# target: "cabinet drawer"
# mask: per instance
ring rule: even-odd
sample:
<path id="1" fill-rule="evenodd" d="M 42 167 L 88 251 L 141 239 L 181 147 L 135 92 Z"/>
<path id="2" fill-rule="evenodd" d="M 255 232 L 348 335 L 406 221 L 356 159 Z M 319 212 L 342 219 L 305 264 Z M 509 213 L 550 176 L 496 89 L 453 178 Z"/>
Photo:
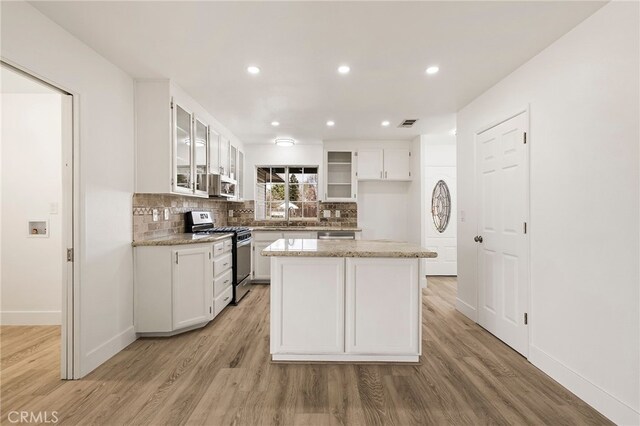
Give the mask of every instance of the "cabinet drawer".
<path id="1" fill-rule="evenodd" d="M 218 242 L 213 245 L 213 256 L 215 257 L 219 256 L 223 254 L 225 250 L 224 249 L 224 241 L 220 242 Z"/>
<path id="2" fill-rule="evenodd" d="M 214 299 L 214 305 L 215 315 L 217 316 L 225 307 L 231 303 L 233 294 L 233 286 L 230 287 L 223 291 L 219 296 Z"/>
<path id="3" fill-rule="evenodd" d="M 214 298 L 219 296 L 226 288 L 232 285 L 232 270 L 228 270 L 218 277 L 214 279 Z"/>
<path id="4" fill-rule="evenodd" d="M 230 239 L 228 239 L 224 241 L 224 252 L 231 252 L 232 248 L 232 240 Z"/>
<path id="5" fill-rule="evenodd" d="M 232 268 L 232 255 L 233 254 L 229 253 L 214 259 L 213 264 L 213 274 L 215 278 L 227 270 Z"/>

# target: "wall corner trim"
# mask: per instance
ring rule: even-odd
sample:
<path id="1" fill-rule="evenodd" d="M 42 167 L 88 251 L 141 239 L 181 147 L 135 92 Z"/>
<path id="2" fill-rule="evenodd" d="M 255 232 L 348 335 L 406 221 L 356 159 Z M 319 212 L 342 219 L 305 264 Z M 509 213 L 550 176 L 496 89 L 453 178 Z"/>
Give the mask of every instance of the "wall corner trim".
<path id="1" fill-rule="evenodd" d="M 475 322 L 477 322 L 477 309 L 472 306 L 458 298 L 456 298 L 456 302 L 455 306 L 457 310 L 470 319 Z"/>
<path id="2" fill-rule="evenodd" d="M 74 378 L 82 378 L 122 350 L 137 339 L 137 336 L 133 325 L 132 325 L 126 329 L 87 353 L 81 360 L 81 369 L 80 376 Z"/>
<path id="3" fill-rule="evenodd" d="M 617 424 L 626 425 L 631 425 L 640 424 L 640 413 L 617 398 L 579 374 L 534 345 L 530 345 L 528 360 L 534 365 L 602 414 Z"/>

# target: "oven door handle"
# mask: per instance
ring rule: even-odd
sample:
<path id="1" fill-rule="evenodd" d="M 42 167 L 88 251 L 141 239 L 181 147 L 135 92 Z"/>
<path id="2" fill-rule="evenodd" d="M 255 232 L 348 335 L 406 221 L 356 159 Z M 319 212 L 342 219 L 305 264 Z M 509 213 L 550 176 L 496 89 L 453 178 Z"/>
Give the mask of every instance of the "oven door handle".
<path id="1" fill-rule="evenodd" d="M 252 241 L 252 238 L 248 238 L 237 244 L 237 247 L 242 247 L 248 245 L 250 245 Z"/>

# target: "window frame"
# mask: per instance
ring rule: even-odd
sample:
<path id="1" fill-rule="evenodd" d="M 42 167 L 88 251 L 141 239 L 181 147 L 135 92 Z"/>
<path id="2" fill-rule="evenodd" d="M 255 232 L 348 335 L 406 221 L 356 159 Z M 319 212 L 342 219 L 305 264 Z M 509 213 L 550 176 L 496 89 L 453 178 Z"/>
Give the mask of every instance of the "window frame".
<path id="1" fill-rule="evenodd" d="M 278 218 L 266 217 L 266 212 L 267 204 L 265 201 L 265 218 L 259 220 L 256 216 L 258 211 L 254 206 L 254 220 L 259 221 L 302 221 L 309 220 L 318 221 L 318 214 L 314 217 L 309 217 L 289 218 L 289 204 L 291 200 L 289 201 L 290 169 L 295 168 L 309 169 L 313 168 L 317 169 L 316 196 L 318 198 L 320 187 L 320 165 L 303 165 L 295 164 L 283 165 L 277 164 L 279 165 L 270 164 L 272 165 L 255 165 L 254 172 L 254 186 L 258 186 L 258 169 L 263 168 L 285 168 L 285 192 L 284 196 L 285 208 L 285 213 L 283 218 Z M 319 213 L 320 200 L 316 198 L 315 202 Z M 303 205 L 306 201 L 302 201 Z"/>

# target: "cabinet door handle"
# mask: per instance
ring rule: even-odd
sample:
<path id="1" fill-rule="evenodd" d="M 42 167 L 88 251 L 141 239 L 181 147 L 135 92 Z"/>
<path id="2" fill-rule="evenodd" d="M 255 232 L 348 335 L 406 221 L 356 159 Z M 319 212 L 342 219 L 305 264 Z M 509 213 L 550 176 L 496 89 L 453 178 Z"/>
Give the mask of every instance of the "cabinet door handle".
<path id="1" fill-rule="evenodd" d="M 228 283 L 230 281 L 228 279 L 224 281 L 224 283 Z"/>
<path id="2" fill-rule="evenodd" d="M 224 263 L 223 266 L 227 266 L 228 265 L 228 261 L 227 263 Z"/>
<path id="3" fill-rule="evenodd" d="M 388 174 L 387 176 L 387 171 L 385 171 L 385 178 L 387 178 Z"/>
<path id="4" fill-rule="evenodd" d="M 229 296 L 228 296 L 223 300 L 226 301 L 229 299 Z"/>
<path id="5" fill-rule="evenodd" d="M 383 176 L 383 172 L 381 171 L 380 171 L 380 176 L 381 180 Z"/>

